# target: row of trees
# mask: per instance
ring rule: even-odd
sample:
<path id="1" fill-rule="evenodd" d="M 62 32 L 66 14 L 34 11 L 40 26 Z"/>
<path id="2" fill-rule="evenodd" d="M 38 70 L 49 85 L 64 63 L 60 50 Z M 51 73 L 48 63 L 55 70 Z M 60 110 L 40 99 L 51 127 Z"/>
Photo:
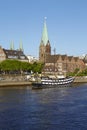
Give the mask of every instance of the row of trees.
<path id="1" fill-rule="evenodd" d="M 1 62 L 0 63 L 0 70 L 1 74 L 3 71 L 5 74 L 14 73 L 20 73 L 20 74 L 24 72 L 31 72 L 38 73 L 36 72 L 40 73 L 41 73 L 41 72 L 43 68 L 43 64 L 41 63 L 33 62 L 35 63 L 31 64 L 27 62 L 23 62 L 16 60 L 6 60 Z M 81 71 L 80 72 L 79 68 L 76 68 L 74 72 L 73 73 L 69 73 L 68 75 L 75 76 L 77 73 L 77 76 L 86 76 L 87 74 L 87 67 L 85 70 Z"/>
<path id="2" fill-rule="evenodd" d="M 35 63 L 31 64 L 27 62 L 23 62 L 16 60 L 7 60 L 0 62 L 0 72 L 8 73 L 15 72 L 13 73 L 17 72 L 21 73 L 22 72 L 31 72 L 31 71 L 35 73 L 37 72 L 40 73 L 42 71 L 43 65 L 42 63 L 38 63 L 34 62 Z"/>

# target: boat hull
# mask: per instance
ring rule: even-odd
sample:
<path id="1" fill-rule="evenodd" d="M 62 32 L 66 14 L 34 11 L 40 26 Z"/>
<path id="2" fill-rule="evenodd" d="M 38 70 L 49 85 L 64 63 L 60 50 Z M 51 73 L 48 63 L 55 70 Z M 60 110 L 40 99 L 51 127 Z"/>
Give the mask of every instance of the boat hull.
<path id="1" fill-rule="evenodd" d="M 50 87 L 48 88 L 53 87 L 63 87 L 72 86 L 72 84 L 74 80 L 74 78 L 66 78 L 62 79 L 42 79 L 41 82 L 33 82 L 32 84 L 34 89 L 35 88 L 47 88 Z"/>

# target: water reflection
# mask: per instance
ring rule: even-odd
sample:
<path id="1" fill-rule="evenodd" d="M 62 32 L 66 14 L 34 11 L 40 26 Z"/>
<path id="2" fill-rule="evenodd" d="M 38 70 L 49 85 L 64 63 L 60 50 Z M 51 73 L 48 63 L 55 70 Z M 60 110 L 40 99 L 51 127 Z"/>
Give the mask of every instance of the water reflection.
<path id="1" fill-rule="evenodd" d="M 37 130 L 61 130 L 69 129 L 71 130 L 83 129 L 87 128 L 87 122 L 86 124 L 87 118 L 87 84 L 86 84 L 78 86 L 59 88 L 51 88 L 47 89 L 31 90 L 33 89 L 29 86 L 23 87 L 10 87 L 0 88 L 0 129 L 11 130 Z"/>

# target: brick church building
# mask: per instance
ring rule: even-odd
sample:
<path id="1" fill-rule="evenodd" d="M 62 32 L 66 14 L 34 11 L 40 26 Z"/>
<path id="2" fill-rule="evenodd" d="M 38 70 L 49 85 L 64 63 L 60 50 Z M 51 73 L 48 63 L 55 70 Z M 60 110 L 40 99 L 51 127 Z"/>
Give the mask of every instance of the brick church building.
<path id="1" fill-rule="evenodd" d="M 61 72 L 63 73 L 76 71 L 74 70 L 77 68 L 81 70 L 83 70 L 85 66 L 84 62 L 78 57 L 64 55 L 58 54 L 55 53 L 55 49 L 54 48 L 54 53 L 55 54 L 51 55 L 51 46 L 48 36 L 47 28 L 46 23 L 46 19 L 44 22 L 43 33 L 42 31 L 42 36 L 39 48 L 39 61 L 45 64 L 44 69 L 44 71 L 50 73 L 48 72 L 52 73 L 51 72 L 53 73 L 55 71 L 61 73 Z"/>

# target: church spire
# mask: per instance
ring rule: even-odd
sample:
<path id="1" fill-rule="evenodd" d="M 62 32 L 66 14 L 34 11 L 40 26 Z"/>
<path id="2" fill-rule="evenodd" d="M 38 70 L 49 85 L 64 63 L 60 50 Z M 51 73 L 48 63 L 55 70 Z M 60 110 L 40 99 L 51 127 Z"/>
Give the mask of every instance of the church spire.
<path id="1" fill-rule="evenodd" d="M 46 45 L 48 42 L 48 34 L 47 30 L 46 21 L 47 18 L 45 16 L 44 21 L 44 25 L 43 29 L 42 36 L 41 40 L 44 45 Z"/>
<path id="2" fill-rule="evenodd" d="M 10 50 L 14 50 L 14 43 L 15 42 L 11 41 L 10 46 Z"/>
<path id="3" fill-rule="evenodd" d="M 51 56 L 51 49 L 50 42 L 49 42 L 47 29 L 46 22 L 46 16 L 44 20 L 44 25 L 43 29 L 42 36 L 39 48 L 39 59 L 40 61 L 45 63 L 46 59 L 50 54 Z"/>
<path id="4" fill-rule="evenodd" d="M 22 41 L 20 41 L 19 48 L 19 50 L 23 51 L 23 46 Z"/>

